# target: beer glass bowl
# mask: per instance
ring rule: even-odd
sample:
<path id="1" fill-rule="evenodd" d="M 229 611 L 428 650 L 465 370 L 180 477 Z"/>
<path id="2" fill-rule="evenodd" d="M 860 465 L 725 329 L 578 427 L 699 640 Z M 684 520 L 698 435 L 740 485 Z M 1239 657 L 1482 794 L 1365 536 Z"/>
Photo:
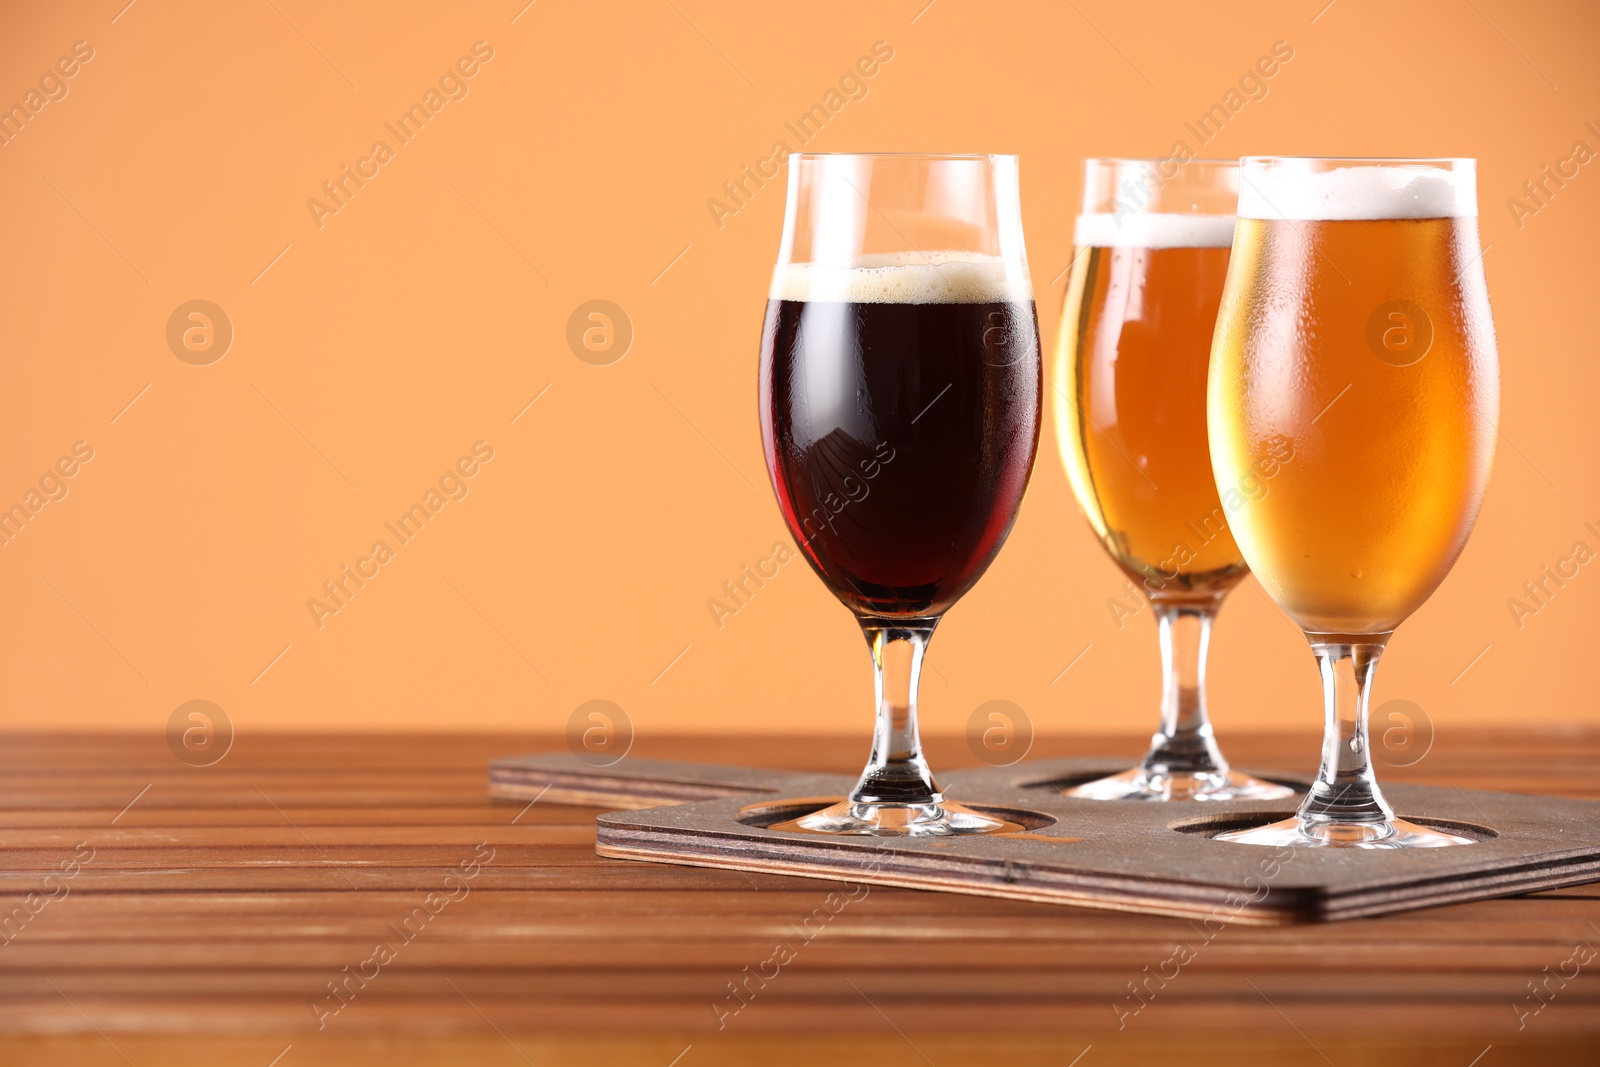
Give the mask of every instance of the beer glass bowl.
<path id="1" fill-rule="evenodd" d="M 1053 398 L 1057 441 L 1075 496 L 1101 544 L 1128 578 L 1133 603 L 1116 612 L 1119 626 L 1147 602 L 1158 626 L 1163 669 L 1159 725 L 1144 761 L 1126 772 L 1064 789 L 1069 796 L 1097 799 L 1178 800 L 1270 799 L 1291 795 L 1291 789 L 1232 771 L 1215 742 L 1208 712 L 1205 673 L 1211 626 L 1225 596 L 1248 572 L 1228 527 L 1242 494 L 1260 492 L 1285 456 L 1219 491 L 1207 456 L 1205 391 L 1211 340 L 1233 239 L 1238 164 L 1232 160 L 1086 160 L 1082 214 L 1077 218 L 1074 257 L 1056 349 Z"/>
<path id="2" fill-rule="evenodd" d="M 1317 847 L 1411 848 L 1467 844 L 1469 839 L 1396 817 L 1374 779 L 1368 744 L 1368 701 L 1374 671 L 1391 633 L 1433 593 L 1459 555 L 1476 520 L 1493 457 L 1498 415 L 1498 361 L 1478 238 L 1474 160 L 1248 158 L 1242 161 L 1238 224 L 1216 332 L 1208 388 L 1209 450 L 1219 485 L 1245 475 L 1276 439 L 1289 440 L 1295 454 L 1262 497 L 1245 501 L 1233 532 L 1244 557 L 1269 596 L 1305 631 L 1322 674 L 1326 732 L 1318 776 L 1294 819 L 1219 835 L 1229 842 Z"/>
<path id="3" fill-rule="evenodd" d="M 1002 820 L 945 801 L 922 755 L 918 725 L 918 685 L 925 648 L 940 618 L 981 576 L 1006 539 L 1030 475 L 1038 437 L 1041 369 L 1037 325 L 1022 235 L 1015 156 L 794 154 L 789 157 L 790 177 L 783 235 L 765 318 L 760 365 L 760 411 L 767 468 L 785 521 L 805 558 L 831 592 L 855 615 L 870 648 L 875 671 L 876 723 L 870 758 L 859 782 L 843 802 L 797 820 L 805 831 L 889 836 L 984 833 L 1013 828 Z"/>

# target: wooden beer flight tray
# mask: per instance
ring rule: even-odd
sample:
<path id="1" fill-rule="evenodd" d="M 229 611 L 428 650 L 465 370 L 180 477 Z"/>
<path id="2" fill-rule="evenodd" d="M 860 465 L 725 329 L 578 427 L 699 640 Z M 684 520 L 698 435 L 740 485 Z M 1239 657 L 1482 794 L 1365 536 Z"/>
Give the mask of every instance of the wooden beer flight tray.
<path id="1" fill-rule="evenodd" d="M 1405 784 L 1387 785 L 1384 792 L 1400 816 L 1476 840 L 1470 845 L 1417 850 L 1283 849 L 1212 841 L 1214 833 L 1289 817 L 1300 799 L 1177 803 L 1085 800 L 1063 796 L 1059 788 L 1126 769 L 1105 759 L 1069 758 L 941 774 L 946 799 L 1019 823 L 1019 832 L 946 838 L 882 838 L 828 835 L 770 828 L 839 800 L 855 783 L 851 777 L 681 762 L 626 759 L 604 768 L 565 753 L 511 757 L 491 763 L 490 794 L 501 799 L 617 808 L 597 819 L 597 853 L 605 857 L 765 872 L 1257 925 L 1337 920 L 1556 888 L 1600 879 L 1600 802 Z M 1270 773 L 1261 776 L 1304 790 L 1306 780 Z"/>

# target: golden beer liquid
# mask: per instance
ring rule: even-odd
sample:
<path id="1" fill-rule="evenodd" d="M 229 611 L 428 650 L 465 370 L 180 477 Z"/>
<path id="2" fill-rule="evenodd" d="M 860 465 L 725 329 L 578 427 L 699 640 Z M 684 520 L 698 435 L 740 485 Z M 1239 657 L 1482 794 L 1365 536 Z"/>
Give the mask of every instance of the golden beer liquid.
<path id="1" fill-rule="evenodd" d="M 1230 518 L 1245 559 L 1274 600 L 1309 633 L 1372 634 L 1390 632 L 1428 598 L 1455 562 L 1475 521 L 1492 461 L 1498 413 L 1497 359 L 1475 217 L 1338 221 L 1239 221 L 1212 361 L 1209 400 L 1211 456 L 1218 480 L 1236 479 L 1286 439 L 1293 451 L 1257 499 L 1246 498 Z"/>
<path id="2" fill-rule="evenodd" d="M 1054 402 L 1058 445 L 1077 499 L 1111 557 L 1148 593 L 1174 599 L 1215 597 L 1238 582 L 1247 570 L 1230 531 L 1213 477 L 1207 445 L 1206 410 L 1207 368 L 1216 316 L 1229 262 L 1228 247 L 1128 248 L 1081 248 L 1069 283 L 1056 353 Z"/>

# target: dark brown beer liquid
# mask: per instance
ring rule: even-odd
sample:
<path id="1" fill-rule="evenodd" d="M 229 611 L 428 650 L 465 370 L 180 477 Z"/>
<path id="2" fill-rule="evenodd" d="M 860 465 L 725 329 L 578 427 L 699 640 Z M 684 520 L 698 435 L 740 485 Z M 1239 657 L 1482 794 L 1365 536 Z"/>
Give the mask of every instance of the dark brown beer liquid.
<path id="1" fill-rule="evenodd" d="M 925 618 L 939 616 L 977 581 L 1008 535 L 1031 471 L 1038 436 L 1041 376 L 1035 311 L 1031 299 L 975 303 L 868 303 L 775 299 L 769 302 L 764 331 L 761 372 L 761 413 L 768 470 L 788 526 L 806 557 L 831 590 L 859 616 Z"/>

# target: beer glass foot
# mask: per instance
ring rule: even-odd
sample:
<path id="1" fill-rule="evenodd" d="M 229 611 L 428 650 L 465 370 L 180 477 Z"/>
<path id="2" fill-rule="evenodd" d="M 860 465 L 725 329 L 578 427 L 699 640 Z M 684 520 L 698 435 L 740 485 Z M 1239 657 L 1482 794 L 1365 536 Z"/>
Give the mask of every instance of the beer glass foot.
<path id="1" fill-rule="evenodd" d="M 940 802 L 923 805 L 872 803 L 856 803 L 846 800 L 795 820 L 794 825 L 806 831 L 837 834 L 894 837 L 917 836 L 950 836 L 991 833 L 1014 832 L 1023 828 L 1016 824 L 977 812 L 960 805 Z"/>
<path id="2" fill-rule="evenodd" d="M 1288 787 L 1232 771 L 1216 773 L 1160 773 L 1140 767 L 1107 777 L 1063 789 L 1062 794 L 1066 797 L 1101 800 L 1197 801 L 1282 799 L 1293 795 L 1294 791 Z"/>
<path id="3" fill-rule="evenodd" d="M 1213 840 L 1276 847 L 1398 849 L 1425 848 L 1472 844 L 1473 840 L 1432 829 L 1397 818 L 1378 822 L 1348 822 L 1308 820 L 1297 817 L 1258 827 L 1228 832 L 1216 836 Z"/>

